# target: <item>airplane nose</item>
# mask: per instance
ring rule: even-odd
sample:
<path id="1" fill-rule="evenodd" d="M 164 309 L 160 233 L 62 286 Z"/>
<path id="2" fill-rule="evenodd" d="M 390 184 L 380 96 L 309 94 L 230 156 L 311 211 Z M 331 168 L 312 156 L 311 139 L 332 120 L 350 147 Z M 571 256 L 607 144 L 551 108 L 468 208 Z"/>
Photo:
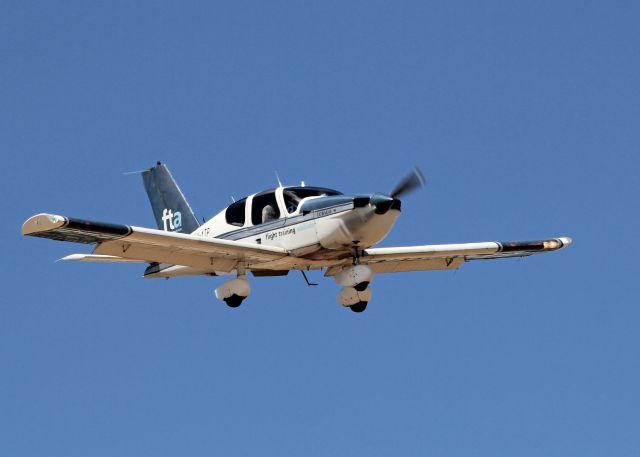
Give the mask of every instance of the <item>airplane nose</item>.
<path id="1" fill-rule="evenodd" d="M 390 196 L 379 194 L 374 194 L 371 198 L 371 203 L 375 208 L 375 213 L 381 215 L 386 213 L 391 207 L 393 203 L 394 199 Z"/>
<path id="2" fill-rule="evenodd" d="M 373 195 L 355 197 L 353 201 L 355 208 L 368 206 L 369 204 L 375 208 L 374 213 L 380 215 L 384 214 L 391 209 L 401 210 L 401 201 L 384 194 L 371 194 Z"/>

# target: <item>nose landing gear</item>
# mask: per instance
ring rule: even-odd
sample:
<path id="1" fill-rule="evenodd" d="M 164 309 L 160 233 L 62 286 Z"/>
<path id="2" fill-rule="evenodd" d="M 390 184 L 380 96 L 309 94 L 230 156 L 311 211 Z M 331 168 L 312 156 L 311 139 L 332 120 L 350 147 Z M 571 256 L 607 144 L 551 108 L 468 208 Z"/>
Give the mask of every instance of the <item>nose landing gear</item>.
<path id="1" fill-rule="evenodd" d="M 337 298 L 339 304 L 348 308 L 357 313 L 363 312 L 371 298 L 372 293 L 369 287 L 370 283 L 373 278 L 373 270 L 368 266 L 359 264 L 355 264 L 345 269 L 334 277 L 337 283 L 343 287 L 339 293 Z"/>
<path id="2" fill-rule="evenodd" d="M 350 309 L 354 312 L 358 313 L 362 312 L 366 309 L 367 305 L 370 300 L 372 295 L 371 290 L 367 287 L 363 290 L 358 290 L 354 287 L 343 287 L 340 291 L 337 298 L 339 304 Z"/>

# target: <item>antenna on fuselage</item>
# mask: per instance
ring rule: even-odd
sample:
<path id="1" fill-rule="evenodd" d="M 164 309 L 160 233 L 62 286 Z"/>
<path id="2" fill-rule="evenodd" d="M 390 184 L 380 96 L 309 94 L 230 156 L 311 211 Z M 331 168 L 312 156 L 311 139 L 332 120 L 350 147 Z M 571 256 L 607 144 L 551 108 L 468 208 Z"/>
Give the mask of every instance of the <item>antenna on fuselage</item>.
<path id="1" fill-rule="evenodd" d="M 127 175 L 140 174 L 150 171 L 149 167 L 148 169 L 136 171 L 123 172 L 123 175 Z M 161 165 L 161 161 L 158 160 L 156 163 L 157 166 Z"/>
<path id="2" fill-rule="evenodd" d="M 281 181 L 278 173 L 277 170 L 274 170 L 275 175 L 278 183 L 278 187 L 284 187 Z"/>
<path id="3" fill-rule="evenodd" d="M 235 204 L 236 200 L 232 194 L 230 197 L 233 203 L 234 202 Z"/>

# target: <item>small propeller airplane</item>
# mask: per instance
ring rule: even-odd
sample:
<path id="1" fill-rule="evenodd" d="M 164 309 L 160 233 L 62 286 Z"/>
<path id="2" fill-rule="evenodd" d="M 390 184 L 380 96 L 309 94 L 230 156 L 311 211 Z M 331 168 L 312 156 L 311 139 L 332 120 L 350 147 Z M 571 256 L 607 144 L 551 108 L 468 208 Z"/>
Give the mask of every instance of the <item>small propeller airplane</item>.
<path id="1" fill-rule="evenodd" d="M 254 194 L 234 202 L 208 221 L 200 224 L 165 164 L 159 163 L 141 173 L 145 189 L 149 197 L 158 229 L 90 221 L 51 214 L 38 214 L 28 219 L 21 228 L 24 235 L 95 245 L 91 254 L 70 254 L 62 260 L 98 262 L 128 262 L 147 263 L 144 278 L 167 278 L 192 275 L 234 275 L 215 290 L 216 297 L 231 307 L 236 308 L 250 295 L 250 284 L 246 276 L 250 272 L 255 277 L 287 275 L 291 270 L 300 270 L 310 286 L 305 271 L 325 269 L 325 276 L 333 277 L 342 288 L 338 295 L 338 303 L 356 312 L 364 311 L 372 296 L 370 284 L 375 274 L 395 272 L 457 269 L 466 261 L 519 257 L 562 249 L 570 245 L 572 239 L 564 237 L 535 241 L 489 242 L 374 248 L 389 233 L 401 211 L 401 198 L 425 184 L 424 175 L 416 168 L 388 194 L 376 193 L 349 196 L 328 188 L 305 186 L 282 186 Z"/>

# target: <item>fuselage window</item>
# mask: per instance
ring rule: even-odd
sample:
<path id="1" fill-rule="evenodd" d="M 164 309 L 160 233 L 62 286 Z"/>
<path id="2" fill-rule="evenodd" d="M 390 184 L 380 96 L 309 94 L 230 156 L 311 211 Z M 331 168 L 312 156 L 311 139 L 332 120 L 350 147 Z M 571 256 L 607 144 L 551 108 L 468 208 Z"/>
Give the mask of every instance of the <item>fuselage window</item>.
<path id="1" fill-rule="evenodd" d="M 257 225 L 277 219 L 280 217 L 280 213 L 276 199 L 275 192 L 271 191 L 266 193 L 254 195 L 252 202 L 252 210 L 251 212 L 253 225 Z"/>
<path id="2" fill-rule="evenodd" d="M 289 214 L 294 213 L 297 209 L 301 200 L 308 197 L 317 196 L 328 196 L 341 195 L 341 193 L 331 189 L 311 187 L 291 187 L 283 189 L 283 195 L 286 207 Z"/>
<path id="3" fill-rule="evenodd" d="M 227 224 L 241 227 L 244 226 L 245 218 L 246 198 L 245 198 L 234 203 L 227 207 L 225 215 Z"/>

